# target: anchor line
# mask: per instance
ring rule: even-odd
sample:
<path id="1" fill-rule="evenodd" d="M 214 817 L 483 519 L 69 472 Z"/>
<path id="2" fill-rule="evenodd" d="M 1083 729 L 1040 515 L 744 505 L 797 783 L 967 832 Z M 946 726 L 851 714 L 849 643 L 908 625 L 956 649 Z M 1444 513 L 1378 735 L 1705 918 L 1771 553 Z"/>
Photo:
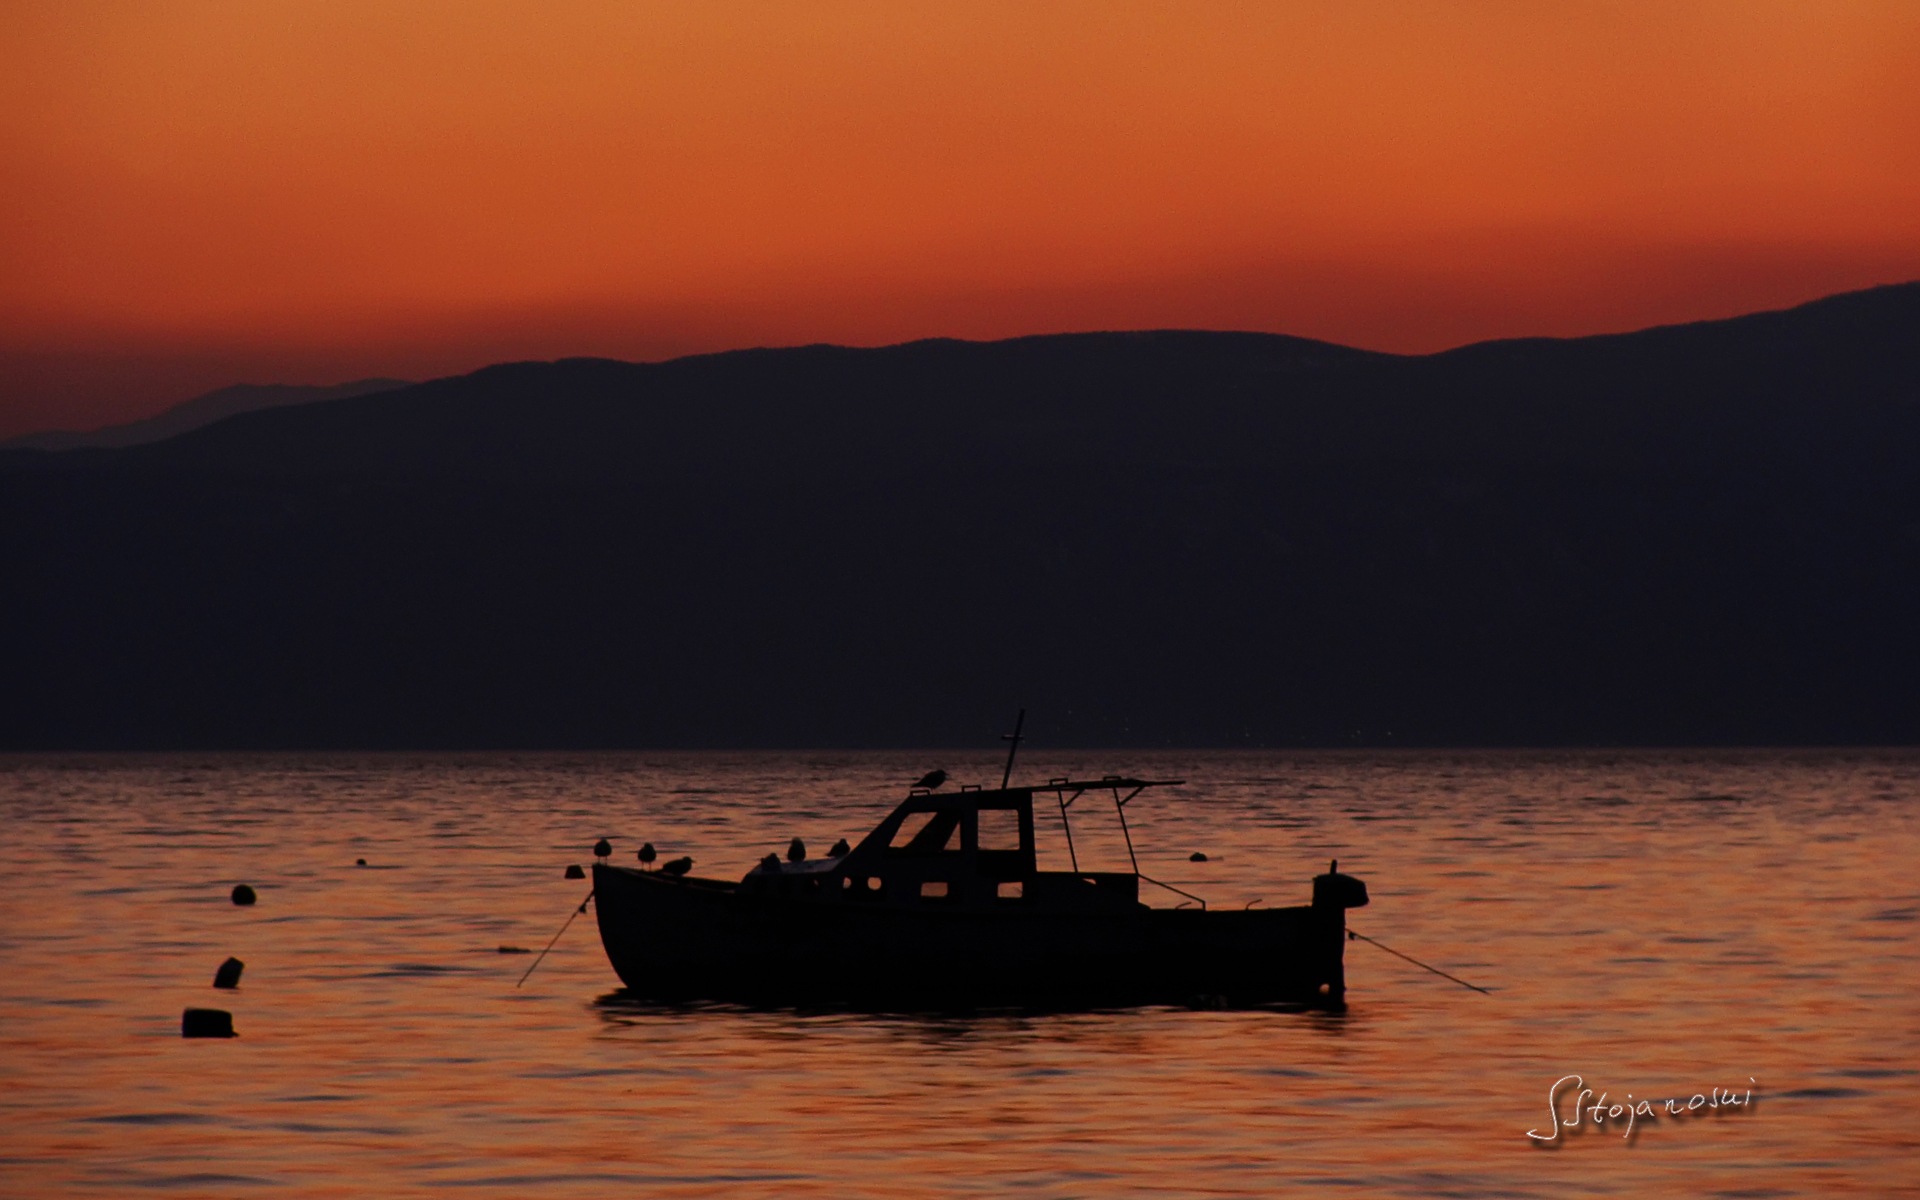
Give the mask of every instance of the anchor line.
<path id="1" fill-rule="evenodd" d="M 587 905 L 593 898 L 594 892 L 590 891 L 529 967 L 516 983 L 516 988 L 520 987 L 539 965 L 571 924 L 576 917 L 585 913 Z"/>
<path id="2" fill-rule="evenodd" d="M 1490 989 L 1475 985 L 1394 949 L 1366 935 L 1347 929 L 1349 938 L 1362 940 L 1419 967 L 1479 993 L 1491 995 Z"/>

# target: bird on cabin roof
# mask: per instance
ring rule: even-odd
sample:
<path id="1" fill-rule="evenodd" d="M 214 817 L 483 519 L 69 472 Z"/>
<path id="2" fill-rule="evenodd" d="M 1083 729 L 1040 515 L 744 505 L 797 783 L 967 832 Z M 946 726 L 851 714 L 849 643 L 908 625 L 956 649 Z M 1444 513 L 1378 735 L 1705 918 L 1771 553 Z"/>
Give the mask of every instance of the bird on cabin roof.
<path id="1" fill-rule="evenodd" d="M 759 862 L 759 870 L 766 873 L 775 874 L 779 873 L 781 869 L 781 863 L 777 854 L 769 853 Z"/>
<path id="2" fill-rule="evenodd" d="M 593 852 L 597 858 L 606 858 L 612 853 L 612 846 L 608 839 L 603 837 L 596 842 L 593 847 Z"/>
<path id="3" fill-rule="evenodd" d="M 850 845 L 844 837 L 837 840 L 828 852 L 828 856 L 834 858 L 843 857 L 850 852 Z"/>
<path id="4" fill-rule="evenodd" d="M 807 851 L 803 840 L 796 835 L 791 841 L 787 853 L 788 862 L 797 863 L 803 862 L 807 856 Z"/>
<path id="5" fill-rule="evenodd" d="M 944 769 L 936 769 L 927 773 L 913 787 L 934 790 L 942 786 L 948 778 L 947 773 Z"/>
<path id="6" fill-rule="evenodd" d="M 643 866 L 652 864 L 657 859 L 657 852 L 651 842 L 645 842 L 637 853 L 637 859 Z"/>
<path id="7" fill-rule="evenodd" d="M 693 864 L 693 859 L 688 855 L 663 863 L 659 869 L 662 873 L 673 876 L 683 876 L 689 872 Z"/>

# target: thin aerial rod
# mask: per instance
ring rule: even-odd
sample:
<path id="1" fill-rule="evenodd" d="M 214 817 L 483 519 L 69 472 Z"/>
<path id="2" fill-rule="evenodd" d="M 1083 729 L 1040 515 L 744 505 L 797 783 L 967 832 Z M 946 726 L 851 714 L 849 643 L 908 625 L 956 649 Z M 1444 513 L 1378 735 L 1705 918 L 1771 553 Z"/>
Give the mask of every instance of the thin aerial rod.
<path id="1" fill-rule="evenodd" d="M 1006 789 L 1009 783 L 1011 770 L 1022 738 L 1025 710 L 1021 707 L 1017 717 L 1015 730 L 1010 734 L 1002 734 L 1002 740 L 1010 742 L 1009 752 L 1003 773 L 1002 790 Z"/>

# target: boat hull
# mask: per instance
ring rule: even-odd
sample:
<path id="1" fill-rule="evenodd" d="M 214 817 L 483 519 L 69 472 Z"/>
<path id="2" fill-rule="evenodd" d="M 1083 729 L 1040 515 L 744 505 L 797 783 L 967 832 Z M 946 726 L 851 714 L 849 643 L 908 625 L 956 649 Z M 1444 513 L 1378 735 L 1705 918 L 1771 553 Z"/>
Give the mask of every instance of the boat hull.
<path id="1" fill-rule="evenodd" d="M 636 998 L 669 1001 L 712 999 L 758 1004 L 925 1008 L 996 1006 L 1053 1007 L 1195 1003 L 1235 1006 L 1277 1003 L 1339 1007 L 1343 1002 L 1344 912 L 1331 906 L 1222 911 L 1135 908 L 1129 911 L 1047 912 L 1016 904 L 990 908 L 856 903 L 754 894 L 731 885 L 601 864 L 594 868 L 596 913 L 603 944 L 617 974 Z"/>

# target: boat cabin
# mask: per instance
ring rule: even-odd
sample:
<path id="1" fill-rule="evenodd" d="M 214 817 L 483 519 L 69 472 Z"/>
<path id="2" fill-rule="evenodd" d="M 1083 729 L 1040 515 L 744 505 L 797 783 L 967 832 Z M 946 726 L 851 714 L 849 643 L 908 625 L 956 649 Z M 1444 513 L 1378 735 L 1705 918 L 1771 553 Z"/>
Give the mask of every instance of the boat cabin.
<path id="1" fill-rule="evenodd" d="M 1036 794 L 1059 806 L 1071 859 L 1077 867 L 1067 811 L 1075 800 L 1089 792 L 1111 792 L 1125 831 L 1125 804 L 1145 788 L 1175 781 L 1147 781 L 1112 777 L 1096 781 L 1050 780 L 1046 785 L 943 793 L 915 790 L 844 856 L 790 864 L 770 855 L 741 881 L 741 891 L 843 903 L 1059 911 L 1135 911 L 1147 907 L 1140 902 L 1138 863 L 1131 872 L 1041 871 L 1037 865 L 1034 806 Z"/>

